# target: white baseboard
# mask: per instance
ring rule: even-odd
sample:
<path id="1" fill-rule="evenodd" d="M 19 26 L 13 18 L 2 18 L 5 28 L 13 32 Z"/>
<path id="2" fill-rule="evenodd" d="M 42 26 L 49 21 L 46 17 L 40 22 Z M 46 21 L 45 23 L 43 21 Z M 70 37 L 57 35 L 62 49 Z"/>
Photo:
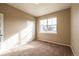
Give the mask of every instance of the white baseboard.
<path id="1" fill-rule="evenodd" d="M 68 45 L 60 43 L 54 42 L 50 42 L 43 40 L 38 40 L 41 41 L 48 42 L 49 43 L 53 43 L 59 45 L 66 46 L 70 47 L 70 45 Z"/>
<path id="2" fill-rule="evenodd" d="M 70 47 L 70 45 L 68 45 L 60 43 L 52 42 L 59 45 L 66 46 Z"/>
<path id="3" fill-rule="evenodd" d="M 76 56 L 76 53 L 72 46 L 70 46 L 70 47 L 72 51 L 74 56 Z"/>

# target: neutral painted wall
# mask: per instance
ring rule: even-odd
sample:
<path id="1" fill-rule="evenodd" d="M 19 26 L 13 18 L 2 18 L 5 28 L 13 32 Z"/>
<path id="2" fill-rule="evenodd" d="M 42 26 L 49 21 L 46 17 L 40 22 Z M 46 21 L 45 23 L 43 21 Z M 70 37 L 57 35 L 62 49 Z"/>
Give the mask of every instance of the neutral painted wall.
<path id="1" fill-rule="evenodd" d="M 66 9 L 53 13 L 46 15 L 38 17 L 37 22 L 37 39 L 40 40 L 44 41 L 58 44 L 65 45 L 69 46 L 70 44 L 70 8 Z M 56 16 L 57 18 L 57 34 L 49 34 L 43 33 L 39 33 L 39 20 L 47 18 L 53 17 Z"/>
<path id="2" fill-rule="evenodd" d="M 71 47 L 74 54 L 75 55 L 79 55 L 79 4 L 72 4 L 71 13 Z"/>
<path id="3" fill-rule="evenodd" d="M 26 25 L 27 21 L 32 21 L 35 25 L 35 18 L 32 16 L 24 12 L 17 9 L 6 4 L 0 4 L 0 13 L 3 13 L 4 15 L 4 31 L 5 41 L 7 41 L 7 39 L 12 38 L 10 37 L 14 36 L 22 30 L 26 28 L 27 27 L 27 23 Z M 35 37 L 31 38 L 34 39 L 35 39 Z M 34 32 L 33 34 L 35 34 Z M 30 24 L 29 23 L 29 25 L 30 25 Z M 27 31 L 28 33 L 28 30 Z M 24 34 L 23 33 L 23 35 L 24 35 Z"/>

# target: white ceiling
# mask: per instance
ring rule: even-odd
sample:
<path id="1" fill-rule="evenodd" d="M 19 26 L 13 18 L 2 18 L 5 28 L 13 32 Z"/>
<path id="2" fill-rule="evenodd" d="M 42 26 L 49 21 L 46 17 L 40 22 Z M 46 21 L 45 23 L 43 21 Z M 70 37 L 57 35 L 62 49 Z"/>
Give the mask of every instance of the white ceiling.
<path id="1" fill-rule="evenodd" d="M 23 11 L 32 15 L 36 17 L 40 16 L 54 12 L 64 9 L 68 8 L 72 5 L 68 3 L 42 3 L 38 4 L 30 3 L 8 3 L 8 5 L 10 5 Z"/>

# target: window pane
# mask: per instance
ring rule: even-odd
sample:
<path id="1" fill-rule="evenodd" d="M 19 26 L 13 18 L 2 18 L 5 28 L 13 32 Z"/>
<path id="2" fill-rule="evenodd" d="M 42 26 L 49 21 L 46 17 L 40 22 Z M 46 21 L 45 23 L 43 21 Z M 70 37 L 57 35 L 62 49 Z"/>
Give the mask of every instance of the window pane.
<path id="1" fill-rule="evenodd" d="M 44 20 L 40 20 L 40 32 L 41 32 L 44 33 L 42 32 L 47 33 L 56 33 L 57 31 L 57 18 L 55 17 L 53 18 L 46 19 Z"/>
<path id="2" fill-rule="evenodd" d="M 48 29 L 48 31 L 56 32 L 56 26 L 50 26 L 49 24 Z"/>
<path id="3" fill-rule="evenodd" d="M 40 20 L 40 25 L 47 25 L 47 20 Z"/>
<path id="4" fill-rule="evenodd" d="M 43 32 L 47 31 L 47 26 L 45 25 L 41 25 L 40 27 L 40 31 Z"/>
<path id="5" fill-rule="evenodd" d="M 57 17 L 48 19 L 48 25 L 58 24 L 57 23 L 57 19 L 55 18 Z"/>

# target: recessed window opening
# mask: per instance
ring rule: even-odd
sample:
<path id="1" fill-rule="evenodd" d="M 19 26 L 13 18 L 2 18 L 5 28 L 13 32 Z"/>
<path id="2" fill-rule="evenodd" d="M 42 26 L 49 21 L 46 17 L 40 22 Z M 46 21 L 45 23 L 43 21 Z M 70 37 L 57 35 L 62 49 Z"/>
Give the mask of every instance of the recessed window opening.
<path id="1" fill-rule="evenodd" d="M 53 17 L 51 18 L 40 20 L 40 33 L 57 33 L 57 17 Z"/>

